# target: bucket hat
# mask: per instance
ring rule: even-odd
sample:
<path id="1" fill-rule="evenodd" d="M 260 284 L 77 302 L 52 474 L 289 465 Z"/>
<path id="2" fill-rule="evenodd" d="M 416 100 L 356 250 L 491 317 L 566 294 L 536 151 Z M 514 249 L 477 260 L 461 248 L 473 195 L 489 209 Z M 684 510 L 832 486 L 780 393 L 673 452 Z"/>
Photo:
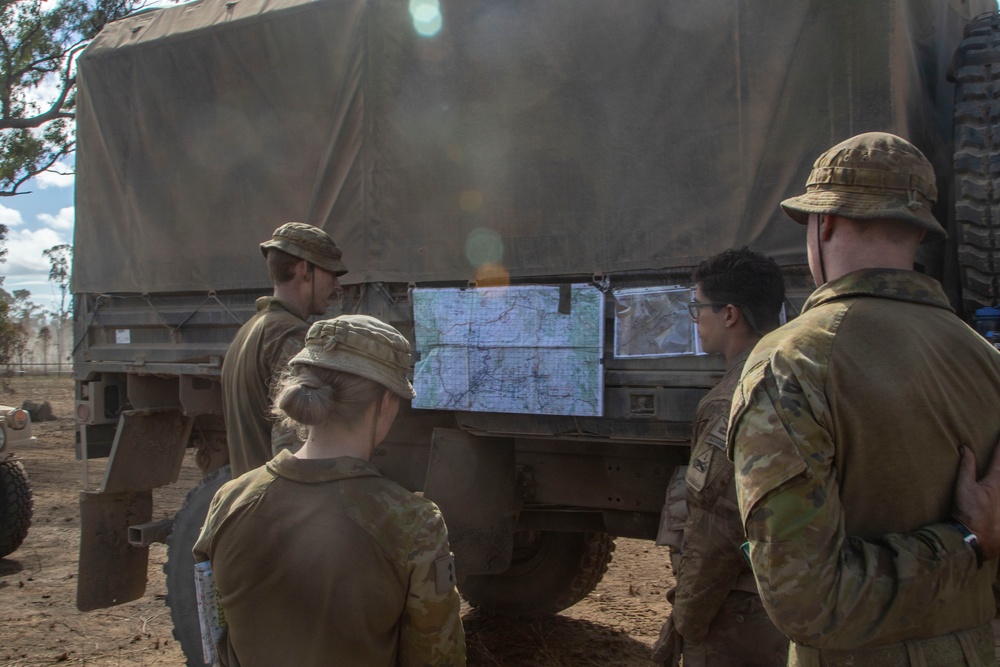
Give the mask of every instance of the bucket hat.
<path id="1" fill-rule="evenodd" d="M 266 258 L 269 249 L 276 248 L 296 257 L 303 259 L 339 277 L 347 273 L 347 268 L 342 259 L 342 251 L 325 231 L 314 226 L 298 222 L 288 222 L 275 229 L 271 239 L 260 244 L 261 251 Z"/>
<path id="2" fill-rule="evenodd" d="M 404 399 L 413 399 L 416 394 L 407 377 L 410 364 L 410 346 L 406 338 L 395 328 L 373 317 L 362 315 L 343 315 L 335 318 L 316 322 L 309 328 L 305 341 L 305 347 L 289 361 L 289 366 L 308 365 L 355 374 L 379 383 Z"/>
<path id="3" fill-rule="evenodd" d="M 872 132 L 857 135 L 829 149 L 816 160 L 806 184 L 806 193 L 783 201 L 780 206 L 796 223 L 807 224 L 809 214 L 833 214 L 856 220 L 891 219 L 907 221 L 926 231 L 924 242 L 947 239 L 947 233 L 930 211 L 937 198 L 934 170 L 927 158 L 908 141 L 890 133 Z"/>

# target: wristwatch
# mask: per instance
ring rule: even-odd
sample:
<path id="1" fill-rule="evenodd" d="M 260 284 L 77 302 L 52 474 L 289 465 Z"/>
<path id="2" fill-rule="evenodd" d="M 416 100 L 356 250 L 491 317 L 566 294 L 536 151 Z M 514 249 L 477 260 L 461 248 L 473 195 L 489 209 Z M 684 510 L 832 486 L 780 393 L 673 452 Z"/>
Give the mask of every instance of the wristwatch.
<path id="1" fill-rule="evenodd" d="M 978 568 L 982 566 L 984 559 L 983 553 L 977 536 L 972 532 L 964 524 L 957 520 L 952 519 L 946 523 L 958 531 L 963 536 L 963 540 L 972 548 L 975 554 Z"/>

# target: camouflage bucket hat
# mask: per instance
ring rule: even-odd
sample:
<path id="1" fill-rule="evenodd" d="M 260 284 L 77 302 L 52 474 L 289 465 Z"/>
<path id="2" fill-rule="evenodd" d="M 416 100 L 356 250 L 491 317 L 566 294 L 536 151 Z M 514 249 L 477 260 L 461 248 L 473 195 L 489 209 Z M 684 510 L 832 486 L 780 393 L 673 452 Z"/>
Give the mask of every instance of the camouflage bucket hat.
<path id="1" fill-rule="evenodd" d="M 332 319 L 319 321 L 311 326 L 306 336 L 305 347 L 289 361 L 289 366 L 308 365 L 354 374 L 377 382 L 404 399 L 413 399 L 416 394 L 407 377 L 410 364 L 409 341 L 393 327 L 375 318 L 364 315 L 343 315 Z"/>
<path id="2" fill-rule="evenodd" d="M 275 230 L 271 239 L 260 244 L 261 251 L 266 258 L 269 248 L 276 248 L 307 261 L 338 276 L 346 274 L 348 270 L 342 259 L 342 252 L 326 232 L 314 226 L 297 222 L 290 222 L 282 225 Z"/>
<path id="3" fill-rule="evenodd" d="M 879 132 L 858 135 L 829 149 L 816 160 L 807 182 L 805 194 L 781 202 L 782 209 L 799 224 L 807 224 L 809 214 L 833 214 L 857 220 L 892 219 L 908 221 L 926 231 L 924 242 L 943 240 L 948 235 L 930 210 L 937 198 L 934 170 L 927 158 L 913 145 L 896 135 Z"/>

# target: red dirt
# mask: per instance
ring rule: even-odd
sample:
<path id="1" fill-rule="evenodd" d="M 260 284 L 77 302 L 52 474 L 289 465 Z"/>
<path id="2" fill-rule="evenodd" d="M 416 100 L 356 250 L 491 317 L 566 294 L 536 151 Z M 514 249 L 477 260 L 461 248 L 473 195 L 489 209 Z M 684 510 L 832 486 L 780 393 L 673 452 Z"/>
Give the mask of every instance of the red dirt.
<path id="1" fill-rule="evenodd" d="M 0 396 L 0 403 L 19 405 L 25 399 L 51 402 L 57 420 L 34 425 L 36 441 L 16 451 L 28 472 L 34 495 L 34 519 L 23 546 L 0 562 L 0 665 L 23 667 L 62 664 L 95 666 L 150 665 L 181 666 L 185 661 L 178 643 L 173 639 L 170 615 L 164 602 L 165 584 L 162 568 L 167 550 L 161 543 L 151 546 L 147 590 L 141 599 L 109 609 L 84 613 L 76 610 L 75 597 L 79 536 L 78 494 L 82 486 L 80 464 L 75 460 L 72 381 L 67 378 L 24 377 L 11 379 L 12 393 Z M 584 601 L 556 616 L 537 620 L 516 620 L 486 616 L 466 607 L 464 615 L 470 666 L 648 666 L 648 652 L 669 609 L 663 595 L 672 582 L 665 551 L 646 541 L 619 539 L 614 561 L 601 584 Z M 179 508 L 188 489 L 198 481 L 199 473 L 189 454 L 177 483 L 154 492 L 154 520 L 169 517 Z"/>

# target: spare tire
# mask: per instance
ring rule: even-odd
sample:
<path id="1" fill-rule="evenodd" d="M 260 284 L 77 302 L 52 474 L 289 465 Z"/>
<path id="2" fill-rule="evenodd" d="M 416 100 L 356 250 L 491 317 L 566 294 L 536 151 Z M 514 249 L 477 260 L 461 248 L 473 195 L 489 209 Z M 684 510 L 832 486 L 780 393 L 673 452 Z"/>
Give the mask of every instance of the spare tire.
<path id="1" fill-rule="evenodd" d="M 25 469 L 19 461 L 8 459 L 0 462 L 0 558 L 5 557 L 18 549 L 26 537 L 31 523 L 33 507 L 32 492 Z"/>
<path id="2" fill-rule="evenodd" d="M 182 507 L 175 516 L 171 532 L 167 540 L 167 560 L 164 566 L 166 576 L 167 602 L 174 626 L 173 636 L 179 642 L 187 660 L 188 667 L 206 667 L 203 655 L 194 579 L 194 560 L 192 549 L 200 533 L 212 499 L 220 487 L 232 478 L 230 466 L 226 465 L 204 477 L 199 484 L 189 492 Z"/>
<path id="3" fill-rule="evenodd" d="M 964 38 L 955 55 L 949 76 L 955 82 L 954 151 L 955 240 L 962 285 L 962 297 L 967 311 L 983 306 L 995 306 L 1000 298 L 1000 186 L 1000 31 L 1000 16 L 993 12 L 977 19 L 966 26 Z"/>
<path id="4" fill-rule="evenodd" d="M 551 615 L 570 607 L 586 597 L 600 582 L 611 560 L 615 545 L 613 538 L 605 533 L 593 533 L 538 531 L 519 531 L 515 536 L 515 545 L 510 568 L 504 573 L 468 576 L 459 586 L 460 592 L 469 604 L 485 612 L 514 617 L 527 617 Z"/>

